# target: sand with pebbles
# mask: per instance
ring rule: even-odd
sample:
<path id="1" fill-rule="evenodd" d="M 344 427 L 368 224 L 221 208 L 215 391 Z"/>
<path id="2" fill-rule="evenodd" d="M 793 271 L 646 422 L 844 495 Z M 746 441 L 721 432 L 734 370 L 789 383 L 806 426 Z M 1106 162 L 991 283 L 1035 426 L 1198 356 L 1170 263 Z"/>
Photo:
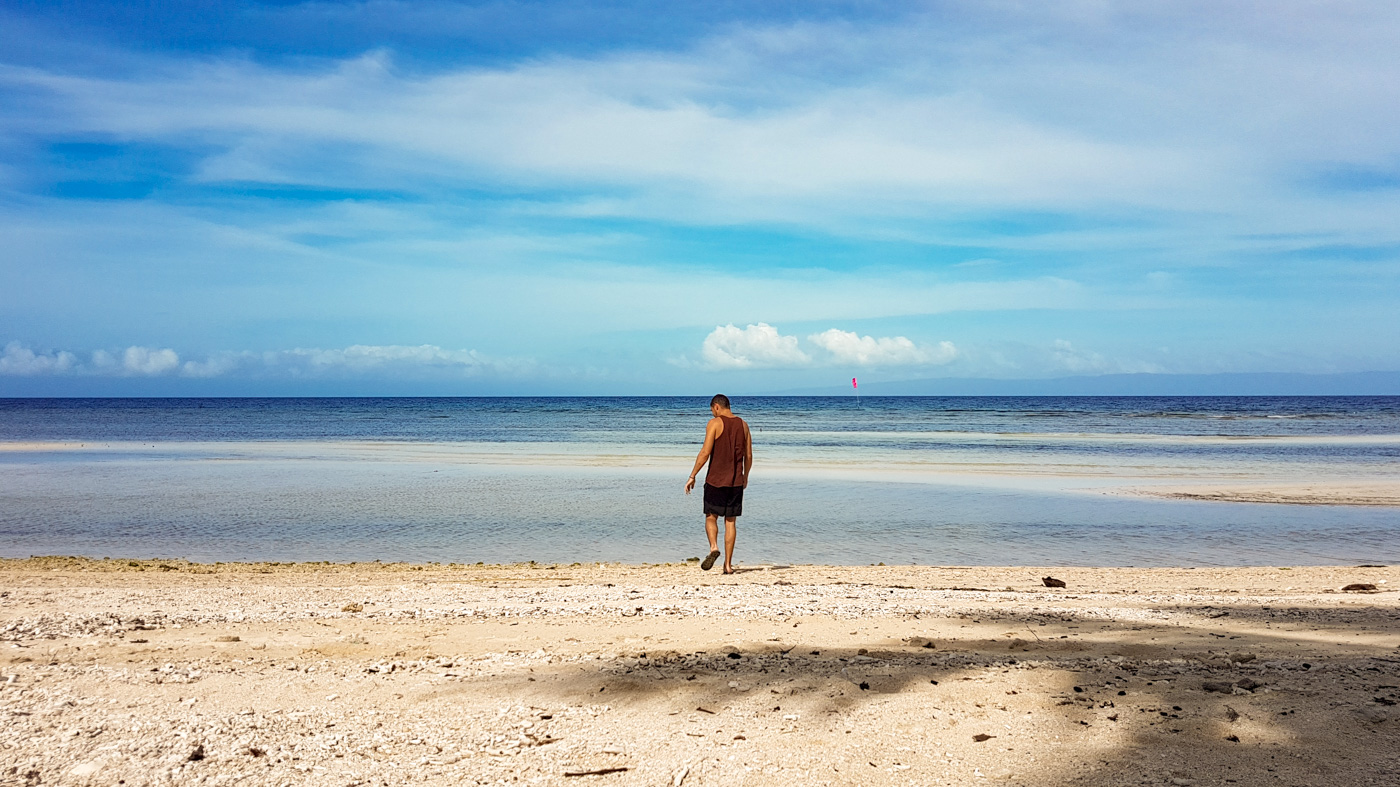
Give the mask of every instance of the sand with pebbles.
<path id="1" fill-rule="evenodd" d="M 1400 570 L 1392 568 L 1079 569 L 766 566 L 727 578 L 684 564 L 646 566 L 228 565 L 50 558 L 0 563 L 0 784 L 265 784 L 818 785 L 1400 785 Z M 1066 588 L 1044 587 L 1046 573 L 1066 581 Z M 1376 590 L 1342 591 L 1355 582 Z"/>

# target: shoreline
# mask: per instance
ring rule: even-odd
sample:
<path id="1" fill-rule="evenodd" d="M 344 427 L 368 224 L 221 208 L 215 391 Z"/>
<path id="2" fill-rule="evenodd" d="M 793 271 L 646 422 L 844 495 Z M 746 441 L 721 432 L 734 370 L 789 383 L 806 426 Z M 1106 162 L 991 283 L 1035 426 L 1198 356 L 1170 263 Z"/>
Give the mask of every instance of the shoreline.
<path id="1" fill-rule="evenodd" d="M 474 565 L 277 563 L 197 564 L 181 561 L 49 557 L 0 561 L 0 779 L 26 783 L 289 783 L 321 785 L 523 783 L 550 785 L 990 784 L 1031 786 L 1376 784 L 1400 775 L 1400 567 L 1097 568 L 1071 567 L 763 566 L 728 577 L 687 564 Z M 1046 574 L 1067 582 L 1065 589 L 1043 586 Z M 1376 591 L 1342 591 L 1357 582 Z"/>
<path id="2" fill-rule="evenodd" d="M 676 561 L 639 562 L 605 561 L 546 562 L 531 560 L 491 563 L 466 563 L 431 561 L 234 560 L 222 561 L 202 561 L 176 557 L 147 557 L 125 556 L 99 558 L 81 555 L 52 554 L 23 557 L 0 557 L 0 577 L 47 571 L 72 571 L 80 574 L 105 573 L 184 572 L 191 575 L 240 574 L 331 574 L 348 572 L 385 573 L 424 571 L 467 574 L 484 571 L 601 571 L 626 573 L 659 570 L 696 568 L 699 557 Z M 874 564 L 762 563 L 738 566 L 742 573 L 789 571 L 806 572 L 884 572 L 907 571 L 916 573 L 959 572 L 1000 572 L 1033 574 L 1046 571 L 1133 572 L 1143 574 L 1190 571 L 1249 573 L 1282 570 L 1329 571 L 1400 569 L 1400 563 L 1389 565 L 1351 563 L 1319 564 L 1137 566 L 1034 564 L 999 564 L 938 565 L 883 563 Z M 724 578 L 718 571 L 697 571 L 697 578 Z"/>
<path id="3" fill-rule="evenodd" d="M 171 572 L 191 576 L 363 574 L 368 577 L 426 571 L 447 579 L 469 577 L 475 572 L 491 571 L 530 572 L 571 572 L 581 574 L 592 572 L 599 576 L 637 572 L 696 569 L 700 578 L 724 577 L 716 571 L 705 572 L 698 570 L 699 557 L 670 561 L 641 562 L 588 560 L 569 563 L 531 560 L 504 562 L 453 562 L 405 560 L 371 561 L 343 560 L 194 560 L 183 557 L 92 556 L 68 554 L 35 555 L 24 557 L 0 557 L 0 577 L 31 572 L 71 572 L 81 575 L 164 573 Z M 1048 572 L 1089 572 L 1154 574 L 1168 572 L 1233 572 L 1240 573 L 1301 570 L 1339 572 L 1362 570 L 1400 568 L 1400 561 L 1383 564 L 1354 562 L 1328 563 L 1286 563 L 1221 565 L 1201 563 L 1166 565 L 1010 564 L 963 564 L 871 563 L 867 564 L 740 562 L 735 563 L 739 575 L 760 572 L 892 572 L 904 570 L 932 576 L 938 572 L 1039 575 Z M 559 574 L 539 574 L 540 581 L 551 581 Z"/>

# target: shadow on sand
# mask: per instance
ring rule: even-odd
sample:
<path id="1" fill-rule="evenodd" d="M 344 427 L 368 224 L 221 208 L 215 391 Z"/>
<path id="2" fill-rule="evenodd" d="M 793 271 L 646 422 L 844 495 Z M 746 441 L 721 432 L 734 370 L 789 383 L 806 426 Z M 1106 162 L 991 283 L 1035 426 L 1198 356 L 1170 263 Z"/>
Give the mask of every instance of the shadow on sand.
<path id="1" fill-rule="evenodd" d="M 1329 628 L 1322 632 L 1248 629 L 1248 634 L 1221 634 L 1218 626 L 1128 623 L 1057 613 L 1058 618 L 1093 630 L 1079 639 L 1043 639 L 1034 633 L 1044 616 L 1004 615 L 999 620 L 1028 632 L 1023 640 L 931 640 L 913 634 L 905 641 L 873 641 L 862 647 L 834 649 L 793 641 L 699 653 L 652 650 L 608 659 L 586 669 L 561 669 L 518 688 L 534 704 L 608 704 L 619 735 L 654 759 L 690 761 L 713 772 L 696 783 L 781 783 L 784 773 L 805 773 L 808 783 L 1053 785 L 1103 787 L 1131 784 L 1208 785 L 1400 785 L 1400 715 L 1391 706 L 1400 699 L 1400 658 L 1393 649 L 1344 644 L 1358 634 L 1376 635 L 1376 610 L 1358 611 L 1355 622 L 1329 608 Z M 1227 615 L 1244 624 L 1284 615 L 1305 621 L 1316 609 L 1276 611 L 1243 606 L 1202 609 L 1201 622 Z M 737 763 L 747 768 L 748 781 L 720 778 Z M 1393 615 L 1385 633 L 1400 632 Z"/>

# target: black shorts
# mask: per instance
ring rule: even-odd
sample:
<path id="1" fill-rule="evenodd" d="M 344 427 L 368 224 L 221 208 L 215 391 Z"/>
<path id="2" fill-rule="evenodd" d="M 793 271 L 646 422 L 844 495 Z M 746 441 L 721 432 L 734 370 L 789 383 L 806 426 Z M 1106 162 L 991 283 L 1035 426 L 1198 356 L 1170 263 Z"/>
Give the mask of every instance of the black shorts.
<path id="1" fill-rule="evenodd" d="M 717 487 L 706 483 L 704 487 L 703 502 L 703 512 L 707 515 L 714 515 L 727 518 L 741 516 L 744 487 Z"/>

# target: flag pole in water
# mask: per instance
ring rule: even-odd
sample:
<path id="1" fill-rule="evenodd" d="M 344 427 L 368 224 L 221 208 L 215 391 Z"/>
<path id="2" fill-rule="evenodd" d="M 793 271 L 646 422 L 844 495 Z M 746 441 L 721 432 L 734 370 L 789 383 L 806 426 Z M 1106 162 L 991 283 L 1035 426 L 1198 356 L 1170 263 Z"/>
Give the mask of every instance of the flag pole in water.
<path id="1" fill-rule="evenodd" d="M 859 394 L 858 387 L 857 378 L 853 377 L 852 382 L 853 389 L 855 392 L 855 396 L 858 403 L 859 401 Z"/>

